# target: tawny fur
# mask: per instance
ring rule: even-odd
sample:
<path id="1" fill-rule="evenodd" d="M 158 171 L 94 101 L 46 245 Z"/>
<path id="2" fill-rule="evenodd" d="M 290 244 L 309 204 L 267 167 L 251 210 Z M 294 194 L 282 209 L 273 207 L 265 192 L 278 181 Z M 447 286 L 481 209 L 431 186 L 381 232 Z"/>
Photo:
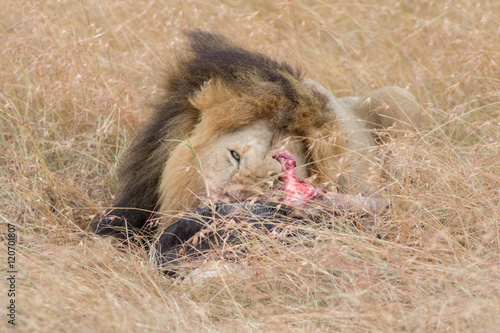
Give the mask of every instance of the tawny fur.
<path id="1" fill-rule="evenodd" d="M 125 157 L 120 173 L 121 189 L 113 212 L 134 228 L 141 228 L 156 211 L 167 223 L 175 213 L 194 209 L 206 198 L 213 199 L 234 188 L 251 187 L 262 182 L 268 174 L 280 170 L 279 164 L 269 160 L 273 149 L 292 149 L 303 169 L 303 176 L 317 175 L 316 184 L 329 183 L 331 187 L 341 187 L 345 192 L 366 190 L 359 186 L 368 170 L 370 150 L 377 144 L 373 129 L 387 128 L 392 136 L 414 127 L 418 124 L 419 108 L 412 94 L 398 87 L 386 87 L 372 92 L 363 97 L 336 98 L 321 85 L 305 77 L 297 70 L 284 63 L 277 62 L 259 53 L 248 51 L 236 46 L 221 36 L 200 31 L 187 32 L 188 43 L 175 62 L 170 65 L 165 75 L 163 98 L 155 103 L 155 111 L 135 140 Z M 230 155 L 236 148 L 242 159 L 237 161 L 232 160 Z M 229 147 L 234 143 L 238 148 Z"/>

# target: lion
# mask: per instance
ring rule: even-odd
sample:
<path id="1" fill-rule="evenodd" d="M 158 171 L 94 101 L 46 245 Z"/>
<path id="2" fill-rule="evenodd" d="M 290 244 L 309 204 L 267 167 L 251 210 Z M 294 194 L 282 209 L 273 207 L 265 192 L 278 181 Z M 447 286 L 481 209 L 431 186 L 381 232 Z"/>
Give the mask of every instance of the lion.
<path id="1" fill-rule="evenodd" d="M 381 138 L 397 136 L 418 126 L 420 109 L 414 96 L 407 90 L 397 87 L 386 87 L 370 92 L 366 96 L 337 98 L 320 84 L 306 77 L 301 70 L 257 52 L 237 46 L 221 35 L 198 30 L 186 32 L 188 42 L 164 74 L 163 95 L 153 103 L 154 111 L 126 152 L 118 174 L 120 188 L 114 206 L 98 218 L 94 231 L 101 235 L 113 235 L 123 238 L 139 234 L 152 235 L 155 224 L 151 221 L 160 221 L 159 231 L 167 228 L 179 213 L 193 211 L 214 202 L 242 201 L 256 195 L 264 195 L 269 188 L 269 181 L 277 178 L 282 170 L 280 163 L 272 159 L 272 152 L 282 148 L 291 151 L 297 162 L 297 175 L 301 178 L 309 178 L 316 186 L 350 194 L 369 194 L 374 191 L 365 186 L 373 149 Z M 381 129 L 388 135 L 379 136 Z"/>

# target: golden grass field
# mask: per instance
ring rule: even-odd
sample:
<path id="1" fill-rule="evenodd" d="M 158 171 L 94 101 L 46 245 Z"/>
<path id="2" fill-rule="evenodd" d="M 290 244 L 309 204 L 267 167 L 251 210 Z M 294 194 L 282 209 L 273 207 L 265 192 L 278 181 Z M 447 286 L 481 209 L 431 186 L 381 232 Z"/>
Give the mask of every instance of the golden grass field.
<path id="1" fill-rule="evenodd" d="M 7 297 L 9 282 L 2 277 L 0 330 L 10 326 L 7 307 L 14 298 L 16 309 L 15 328 L 20 332 L 396 332 L 500 332 L 500 2 L 483 0 L 443 1 L 323 1 L 319 0 L 261 1 L 118 1 L 114 0 L 2 1 L 1 25 L 0 84 L 0 219 L 2 236 L 0 266 L 7 277 L 8 222 L 16 227 L 15 298 Z M 234 272 L 190 283 L 164 276 L 152 267 L 146 250 L 132 246 L 123 248 L 88 233 L 87 228 L 93 216 L 111 205 L 117 188 L 115 174 L 122 152 L 148 111 L 146 103 L 156 93 L 162 68 L 171 61 L 183 38 L 182 29 L 200 28 L 223 33 L 240 44 L 298 66 L 338 96 L 360 95 L 385 85 L 408 87 L 421 102 L 423 125 L 419 132 L 405 142 L 392 142 L 383 148 L 391 151 L 384 194 L 397 204 L 383 219 L 379 239 L 372 233 L 341 225 L 333 229 L 309 227 L 317 238 L 306 246 L 260 245 L 240 260 Z"/>

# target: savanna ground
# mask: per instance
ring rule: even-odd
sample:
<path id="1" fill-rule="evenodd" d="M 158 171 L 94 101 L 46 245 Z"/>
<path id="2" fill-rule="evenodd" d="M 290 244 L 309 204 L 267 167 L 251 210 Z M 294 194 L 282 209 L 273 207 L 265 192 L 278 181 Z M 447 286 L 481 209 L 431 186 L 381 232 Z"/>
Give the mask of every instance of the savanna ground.
<path id="1" fill-rule="evenodd" d="M 105 1 L 3 1 L 1 5 L 0 96 L 0 216 L 2 236 L 0 266 L 7 276 L 7 223 L 15 224 L 17 240 L 16 251 L 16 328 L 23 332 L 69 331 L 84 332 L 193 331 L 216 332 L 252 331 L 429 332 L 500 332 L 500 2 L 496 1 L 316 1 Z M 86 231 L 91 218 L 111 204 L 116 190 L 115 169 L 136 127 L 147 115 L 146 101 L 157 92 L 158 74 L 170 60 L 183 39 L 181 30 L 194 27 L 222 32 L 244 45 L 302 67 L 306 73 L 339 96 L 358 95 L 387 84 L 410 88 L 422 105 L 423 126 L 418 133 L 403 142 L 392 142 L 383 148 L 391 151 L 383 192 L 395 205 L 383 220 L 379 239 L 372 233 L 340 225 L 333 229 L 310 227 L 317 239 L 303 246 L 257 245 L 251 255 L 240 259 L 241 269 L 192 284 L 164 276 L 153 269 L 146 251 L 132 246 L 120 248 Z M 7 328 L 8 282 L 2 277 L 1 327 Z"/>

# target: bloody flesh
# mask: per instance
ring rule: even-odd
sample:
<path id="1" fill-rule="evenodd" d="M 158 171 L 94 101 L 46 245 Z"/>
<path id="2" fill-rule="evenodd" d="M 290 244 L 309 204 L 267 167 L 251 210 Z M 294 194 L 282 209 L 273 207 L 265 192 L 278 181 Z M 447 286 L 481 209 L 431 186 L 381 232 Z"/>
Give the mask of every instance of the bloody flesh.
<path id="1" fill-rule="evenodd" d="M 296 206 L 303 204 L 310 200 L 325 200 L 326 198 L 324 195 L 327 191 L 321 189 L 304 180 L 299 180 L 295 172 L 296 162 L 292 154 L 287 150 L 281 150 L 273 153 L 272 157 L 282 164 L 283 168 L 283 176 L 282 174 L 283 183 L 281 188 L 284 193 L 284 203 Z"/>
<path id="2" fill-rule="evenodd" d="M 272 157 L 282 164 L 283 168 L 282 180 L 283 179 L 282 189 L 284 196 L 283 202 L 288 205 L 299 207 L 306 207 L 313 203 L 320 204 L 323 208 L 327 207 L 337 213 L 342 212 L 358 213 L 361 212 L 370 212 L 374 213 L 379 211 L 389 204 L 382 199 L 378 198 L 368 198 L 360 195 L 356 196 L 348 195 L 324 190 L 317 187 L 304 180 L 299 180 L 295 172 L 296 162 L 292 154 L 287 150 L 281 150 L 273 153 Z"/>

